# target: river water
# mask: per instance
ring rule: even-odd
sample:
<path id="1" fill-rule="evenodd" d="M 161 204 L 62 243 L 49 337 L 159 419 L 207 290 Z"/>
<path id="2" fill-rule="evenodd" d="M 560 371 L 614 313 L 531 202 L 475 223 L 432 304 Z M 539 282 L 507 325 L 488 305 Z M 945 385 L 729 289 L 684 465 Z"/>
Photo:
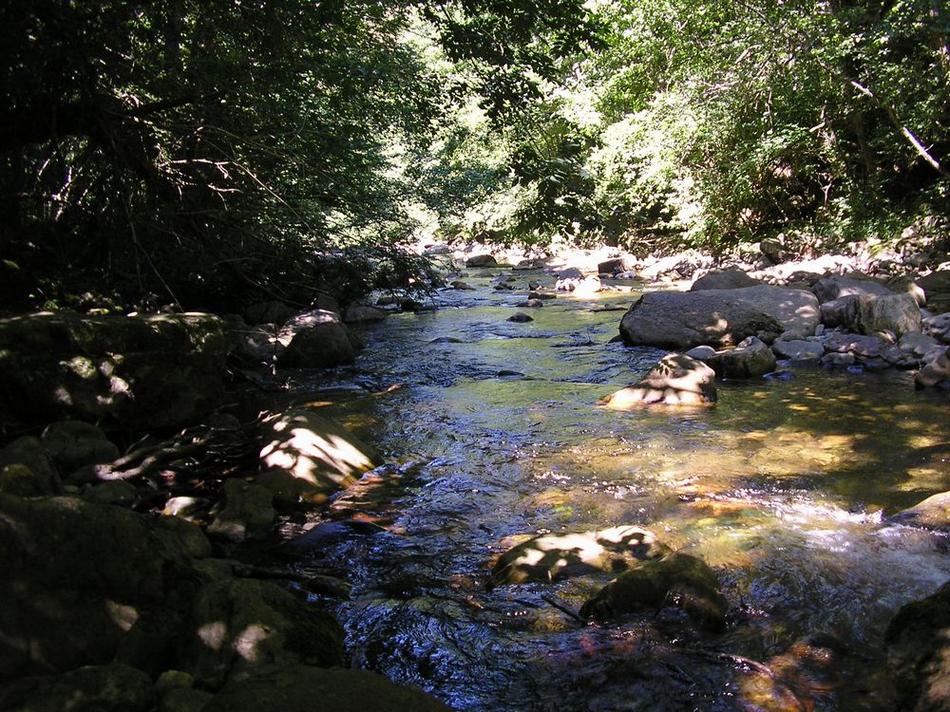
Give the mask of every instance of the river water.
<path id="1" fill-rule="evenodd" d="M 530 279 L 554 280 L 539 273 L 516 273 L 517 292 L 493 292 L 488 280 L 500 270 L 473 271 L 465 278 L 476 290 L 439 292 L 437 312 L 396 315 L 363 331 L 367 346 L 354 369 L 297 383 L 295 397 L 318 404 L 382 451 L 388 463 L 339 496 L 313 523 L 328 519 L 378 523 L 384 530 L 353 524 L 351 534 L 298 554 L 298 570 L 339 568 L 354 587 L 350 599 L 336 606 L 353 664 L 426 689 L 458 710 L 891 710 L 893 705 L 881 644 L 888 620 L 903 603 L 927 596 L 950 577 L 949 537 L 887 523 L 887 516 L 949 486 L 950 458 L 945 395 L 915 392 L 907 373 L 858 374 L 797 367 L 781 378 L 719 384 L 719 404 L 702 410 L 648 409 L 619 413 L 597 407 L 597 399 L 641 377 L 664 352 L 609 343 L 638 289 L 584 299 L 561 296 L 530 312 L 533 323 L 508 323 Z M 612 578 L 605 572 L 557 581 L 485 588 L 491 561 L 521 534 L 584 531 L 623 524 L 641 525 L 671 547 L 700 557 L 713 567 L 731 608 L 725 634 L 697 633 L 679 616 L 653 611 L 602 625 L 584 625 L 570 614 Z M 802 655 L 795 642 L 808 637 L 824 642 Z"/>

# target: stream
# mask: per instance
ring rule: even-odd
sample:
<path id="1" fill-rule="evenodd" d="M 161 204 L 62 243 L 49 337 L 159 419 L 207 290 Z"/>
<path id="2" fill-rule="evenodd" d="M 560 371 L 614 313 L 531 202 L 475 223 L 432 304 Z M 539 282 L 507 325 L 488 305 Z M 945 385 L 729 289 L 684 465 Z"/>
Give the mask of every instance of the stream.
<path id="1" fill-rule="evenodd" d="M 286 525 L 288 538 L 323 520 L 344 521 L 343 533 L 298 550 L 293 566 L 299 572 L 337 567 L 353 587 L 349 601 L 331 604 L 346 630 L 350 662 L 427 690 L 457 710 L 893 710 L 882 645 L 886 624 L 901 605 L 930 594 L 950 577 L 949 537 L 887 522 L 886 516 L 945 489 L 950 478 L 945 396 L 914 391 L 908 373 L 832 373 L 813 367 L 788 368 L 782 377 L 719 383 L 719 403 L 707 409 L 652 408 L 620 413 L 597 407 L 597 400 L 643 375 L 665 352 L 609 342 L 642 285 L 585 299 L 562 295 L 536 309 L 518 309 L 531 278 L 552 286 L 553 277 L 537 272 L 516 272 L 515 291 L 492 291 L 494 270 L 472 270 L 466 278 L 475 291 L 439 291 L 437 311 L 399 314 L 361 330 L 367 345 L 354 369 L 303 377 L 295 383 L 294 398 L 316 404 L 383 452 L 388 464 L 368 474 L 305 525 Z M 605 572 L 554 581 L 485 587 L 492 559 L 514 543 L 514 535 L 601 529 L 624 524 L 647 527 L 671 548 L 701 557 L 714 569 L 731 609 L 725 634 L 699 633 L 676 613 L 649 611 L 600 625 L 582 623 L 571 614 L 613 577 Z M 531 314 L 533 323 L 507 322 L 516 310 Z M 833 654 L 834 664 L 822 666 L 820 656 Z M 818 647 L 794 647 L 806 638 Z"/>

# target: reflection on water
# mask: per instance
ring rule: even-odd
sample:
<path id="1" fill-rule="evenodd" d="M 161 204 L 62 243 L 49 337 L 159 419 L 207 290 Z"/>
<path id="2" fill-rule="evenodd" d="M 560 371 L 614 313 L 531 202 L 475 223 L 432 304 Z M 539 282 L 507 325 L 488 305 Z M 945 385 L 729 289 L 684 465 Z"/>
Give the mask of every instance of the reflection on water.
<path id="1" fill-rule="evenodd" d="M 950 576 L 946 537 L 885 523 L 884 516 L 948 487 L 950 441 L 945 432 L 946 403 L 939 395 L 915 393 L 905 374 L 853 375 L 796 368 L 793 379 L 721 384 L 718 406 L 700 411 L 646 410 L 622 414 L 596 407 L 597 399 L 639 378 L 663 352 L 610 344 L 622 313 L 601 308 L 631 303 L 630 294 L 583 300 L 560 297 L 531 312 L 533 323 L 506 322 L 526 293 L 489 292 L 487 274 L 465 280 L 480 286 L 477 292 L 445 292 L 438 313 L 398 315 L 366 331 L 367 348 L 356 376 L 301 384 L 306 398 L 338 402 L 326 409 L 385 451 L 395 465 L 379 471 L 339 499 L 330 516 L 369 518 L 387 525 L 388 531 L 303 554 L 299 566 L 343 561 L 354 589 L 353 599 L 339 607 L 354 662 L 427 689 L 461 710 L 613 710 L 890 709 L 879 646 L 887 620 L 902 603 L 928 595 Z M 569 615 L 612 577 L 600 572 L 560 581 L 484 588 L 492 559 L 511 535 L 601 529 L 623 524 L 647 526 L 666 545 L 702 557 L 715 569 L 732 607 L 728 632 L 718 638 L 694 633 L 680 621 L 648 614 L 601 627 L 584 625 Z M 822 658 L 793 644 L 818 632 L 840 641 L 831 682 L 799 661 Z M 763 675 L 753 662 L 773 659 L 773 670 L 794 668 L 794 683 Z M 353 397 L 396 385 L 404 387 L 371 397 Z"/>

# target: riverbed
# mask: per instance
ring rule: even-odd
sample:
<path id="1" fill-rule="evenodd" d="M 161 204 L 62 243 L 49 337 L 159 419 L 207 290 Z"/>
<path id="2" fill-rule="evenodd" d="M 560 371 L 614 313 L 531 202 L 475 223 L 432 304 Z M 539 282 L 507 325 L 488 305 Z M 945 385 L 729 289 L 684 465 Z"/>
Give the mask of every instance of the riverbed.
<path id="1" fill-rule="evenodd" d="M 611 343 L 623 312 L 645 286 L 634 283 L 586 298 L 561 295 L 538 308 L 518 308 L 534 278 L 553 286 L 553 276 L 516 272 L 515 291 L 494 291 L 489 282 L 497 270 L 473 270 L 464 278 L 475 290 L 442 290 L 434 299 L 436 311 L 396 314 L 361 331 L 367 345 L 354 369 L 295 378 L 294 399 L 316 404 L 384 452 L 386 462 L 304 524 L 285 526 L 288 538 L 329 519 L 346 522 L 345 534 L 296 553 L 297 571 L 338 569 L 353 587 L 350 599 L 333 607 L 345 628 L 350 662 L 429 691 L 458 710 L 889 710 L 894 708 L 881 647 L 887 622 L 901 605 L 931 593 L 950 577 L 949 537 L 888 522 L 887 516 L 949 487 L 950 457 L 944 394 L 915 392 L 906 372 L 858 373 L 786 366 L 769 378 L 721 383 L 715 407 L 683 410 L 663 406 L 620 413 L 597 406 L 598 399 L 641 377 L 665 352 Z M 731 607 L 725 634 L 699 633 L 673 611 L 649 611 L 604 625 L 583 624 L 573 613 L 613 577 L 608 573 L 486 589 L 491 561 L 522 535 L 600 529 L 626 523 L 649 528 L 666 546 L 703 558 L 714 570 Z M 835 662 L 777 674 L 779 662 L 801 639 L 820 640 Z M 517 310 L 531 315 L 531 323 L 507 322 Z"/>

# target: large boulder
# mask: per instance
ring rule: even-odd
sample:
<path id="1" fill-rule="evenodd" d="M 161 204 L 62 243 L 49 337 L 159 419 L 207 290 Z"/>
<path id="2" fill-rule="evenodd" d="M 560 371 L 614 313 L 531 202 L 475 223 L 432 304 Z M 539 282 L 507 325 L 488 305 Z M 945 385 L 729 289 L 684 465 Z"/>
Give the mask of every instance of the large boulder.
<path id="1" fill-rule="evenodd" d="M 636 526 L 618 526 L 602 530 L 563 534 L 549 534 L 533 537 L 513 547 L 500 556 L 491 571 L 490 586 L 536 580 L 549 582 L 562 578 L 598 571 L 617 571 L 628 568 L 640 560 L 668 554 L 669 548 L 658 542 L 652 532 Z"/>
<path id="2" fill-rule="evenodd" d="M 277 338 L 286 348 L 277 356 L 277 364 L 282 367 L 299 368 L 331 368 L 341 365 L 353 363 L 356 357 L 356 350 L 348 332 L 337 313 L 326 309 L 315 309 L 296 316 L 286 322 L 280 330 Z"/>
<path id="3" fill-rule="evenodd" d="M 194 562 L 210 555 L 210 544 L 198 527 L 175 518 L 145 516 L 121 508 L 70 497 L 28 499 L 0 494 L 0 549 L 3 553 L 4 569 L 0 587 L 0 680 L 18 676 L 68 670 L 83 664 L 103 664 L 114 657 L 124 636 L 132 629 L 144 612 L 183 594 L 196 575 Z"/>
<path id="4" fill-rule="evenodd" d="M 745 290 L 708 290 L 693 292 L 653 292 L 644 294 L 623 317 L 620 327 L 621 336 L 628 345 L 646 345 L 685 350 L 700 345 L 709 345 L 718 348 L 735 345 L 749 336 L 771 334 L 773 338 L 786 330 L 780 322 L 742 294 Z"/>
<path id="5" fill-rule="evenodd" d="M 262 437 L 265 444 L 260 453 L 263 468 L 281 471 L 304 483 L 305 487 L 324 496 L 350 484 L 361 474 L 377 466 L 380 460 L 379 455 L 370 447 L 332 421 L 305 407 L 301 407 L 267 417 L 262 424 Z"/>
<path id="6" fill-rule="evenodd" d="M 919 308 L 913 297 L 908 294 L 890 294 L 881 296 L 862 295 L 857 297 L 857 323 L 858 331 L 867 334 L 884 333 L 889 332 L 898 337 L 909 332 L 920 331 L 922 316 Z"/>
<path id="7" fill-rule="evenodd" d="M 685 354 L 671 353 L 663 357 L 641 381 L 618 391 L 602 399 L 600 403 L 613 410 L 625 410 L 639 406 L 660 404 L 673 405 L 701 405 L 714 403 L 717 397 L 715 385 L 715 372 L 706 364 Z"/>
<path id="8" fill-rule="evenodd" d="M 690 287 L 690 291 L 734 289 L 760 285 L 761 281 L 750 277 L 746 271 L 735 268 L 713 271 L 697 279 Z"/>
<path id="9" fill-rule="evenodd" d="M 870 280 L 839 276 L 830 276 L 820 280 L 813 285 L 812 289 L 821 304 L 847 296 L 857 296 L 861 295 L 872 296 L 883 296 L 895 294 L 883 284 Z"/>
<path id="10" fill-rule="evenodd" d="M 221 318 L 198 313 L 142 316 L 84 316 L 79 314 L 46 312 L 0 320 L 0 411 L 19 420 L 47 421 L 63 417 L 103 421 L 111 427 L 134 429 L 174 427 L 194 420 L 217 404 L 223 394 L 223 377 L 229 342 Z"/>
<path id="11" fill-rule="evenodd" d="M 61 675 L 40 676 L 24 678 L 0 687 L 0 709 L 27 712 L 147 712 L 154 709 L 155 695 L 152 681 L 146 673 L 123 664 L 112 663 L 104 665 L 85 666 Z"/>
<path id="12" fill-rule="evenodd" d="M 258 712 L 262 710 L 279 710 L 283 712 L 352 712 L 357 709 L 378 712 L 451 712 L 450 708 L 419 690 L 398 686 L 378 674 L 363 670 L 339 669 L 323 669 L 300 665 L 273 666 L 245 678 L 231 681 L 201 712 Z"/>
<path id="13" fill-rule="evenodd" d="M 719 591 L 715 574 L 701 559 L 682 553 L 673 553 L 661 558 L 648 560 L 625 572 L 602 589 L 581 607 L 580 617 L 605 620 L 646 609 L 661 609 L 667 606 L 673 606 L 684 610 L 698 627 L 719 632 L 723 627 L 728 604 Z"/>
<path id="14" fill-rule="evenodd" d="M 928 598 L 910 603 L 902 607 L 888 625 L 885 636 L 888 662 L 894 674 L 895 684 L 899 697 L 899 709 L 911 712 L 946 712 L 950 707 L 950 581 Z"/>

